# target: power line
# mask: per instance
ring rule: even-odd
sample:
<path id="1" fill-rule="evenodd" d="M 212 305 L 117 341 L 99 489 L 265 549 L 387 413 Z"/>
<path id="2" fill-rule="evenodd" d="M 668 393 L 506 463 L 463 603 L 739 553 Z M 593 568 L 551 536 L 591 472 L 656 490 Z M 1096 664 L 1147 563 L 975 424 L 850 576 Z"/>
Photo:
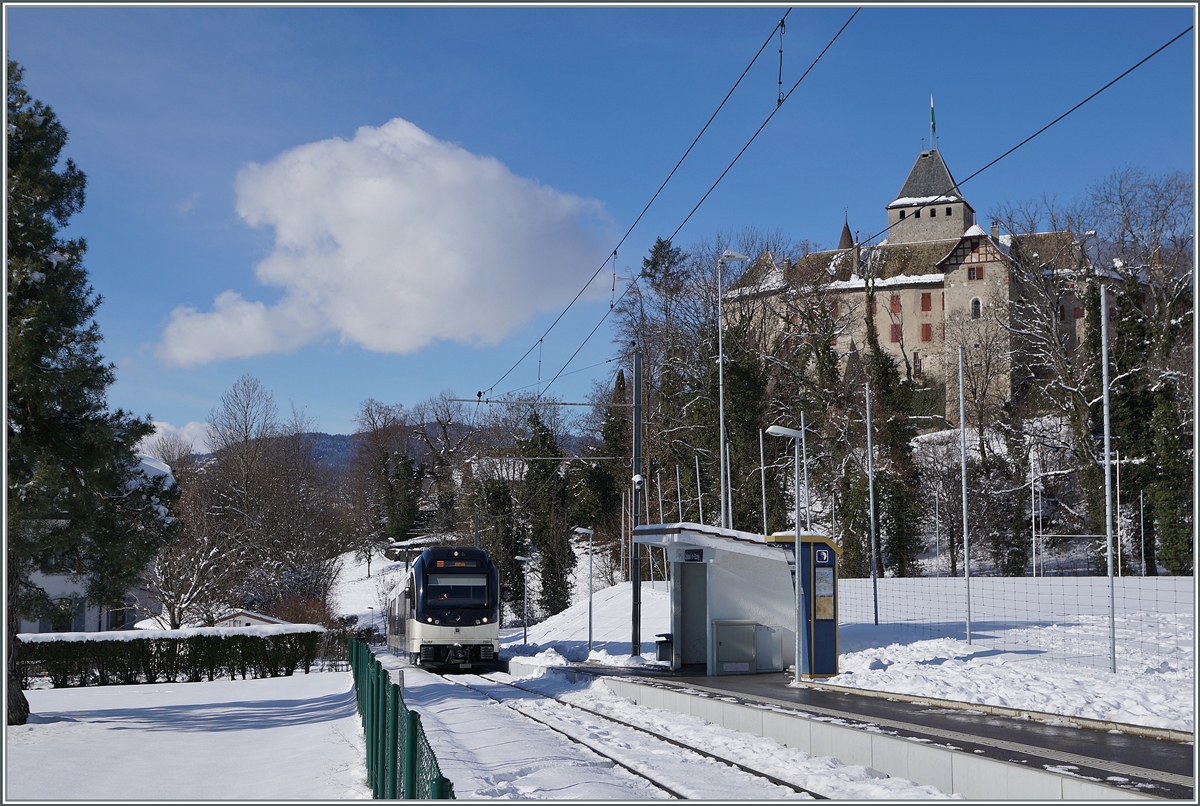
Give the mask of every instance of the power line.
<path id="1" fill-rule="evenodd" d="M 775 26 L 755 55 L 663 182 L 612 251 L 615 272 L 615 257 L 617 252 L 685 160 L 751 68 L 791 11 L 790 6 L 782 18 Z M 587 282 L 547 329 L 541 338 L 533 344 L 527 352 L 494 383 L 486 391 L 490 392 L 524 361 L 575 304 L 604 268 L 609 259 L 606 255 L 606 259 Z"/>
<path id="2" fill-rule="evenodd" d="M 1193 25 L 1189 27 L 1161 46 L 1108 83 L 1096 91 L 1067 111 L 1019 143 L 971 174 L 965 179 L 955 184 L 960 185 L 965 184 L 972 179 L 976 177 L 1002 160 L 1056 124 L 1060 122 L 1065 118 L 1102 93 L 1111 87 L 1162 51 L 1181 38 L 1193 30 Z M 611 311 L 615 306 L 615 304 L 620 302 L 632 287 L 634 283 L 629 283 L 622 294 L 610 308 L 609 312 L 605 313 L 592 331 L 568 361 L 564 366 L 563 369 L 568 365 L 592 336 L 599 329 L 600 325 L 604 322 Z M 884 229 L 869 238 L 868 243 L 882 235 L 886 234 L 889 230 L 897 224 L 893 223 Z M 555 375 L 543 390 L 548 389 L 559 376 L 563 370 L 560 370 L 559 374 Z M 682 229 L 683 224 L 682 223 L 672 236 L 672 240 L 677 233 Z M 698 204 L 689 215 L 689 218 L 700 205 Z M 935 201 L 924 206 L 931 206 L 939 203 Z M 788 96 L 795 90 L 795 86 L 789 91 Z M 722 178 L 728 172 L 729 168 L 727 168 L 725 173 L 722 174 Z M 712 189 L 710 187 L 709 194 L 716 185 L 715 182 Z M 827 44 L 826 50 L 830 47 Z M 850 20 L 847 20 L 847 26 Z M 831 39 L 830 46 L 833 43 Z M 742 152 L 739 152 L 739 158 Z M 838 33 L 840 36 L 841 29 Z M 770 116 L 767 117 L 769 122 Z M 756 131 L 755 136 L 759 133 Z M 705 196 L 707 199 L 708 192 Z M 720 178 L 716 181 L 720 182 Z M 850 19 L 853 19 L 853 14 Z M 846 27 L 843 24 L 843 29 Z M 838 38 L 835 35 L 834 39 Z M 822 50 L 822 55 L 825 53 Z M 733 167 L 732 164 L 728 167 Z M 857 14 L 858 10 L 854 12 Z M 784 97 L 786 101 L 787 96 Z M 701 203 L 704 202 L 702 198 Z M 808 71 L 805 72 L 806 76 Z M 762 127 L 759 128 L 760 132 Z M 683 222 L 686 223 L 687 219 Z M 815 60 L 813 64 L 815 65 Z M 811 65 L 809 69 L 811 70 Z M 736 162 L 736 157 L 734 161 Z"/>
<path id="3" fill-rule="evenodd" d="M 787 93 L 780 99 L 767 117 L 704 195 L 666 241 L 671 242 L 732 168 L 777 112 L 830 48 L 861 9 L 857 8 L 851 15 Z M 607 318 L 617 303 L 621 301 L 632 286 L 632 282 L 613 304 L 564 365 L 563 370 L 574 359 Z M 544 392 L 562 374 L 561 370 L 546 385 Z M 782 18 L 776 29 L 785 22 Z"/>
<path id="4" fill-rule="evenodd" d="M 965 184 L 1019 149 L 1073 113 L 1130 74 L 1178 40 L 1193 30 L 1193 25 L 1183 31 L 1068 110 L 1026 138 L 955 185 Z M 890 231 L 899 222 L 897 221 L 869 238 L 868 243 Z M 921 209 L 939 204 L 946 197 L 942 196 L 925 205 Z"/>

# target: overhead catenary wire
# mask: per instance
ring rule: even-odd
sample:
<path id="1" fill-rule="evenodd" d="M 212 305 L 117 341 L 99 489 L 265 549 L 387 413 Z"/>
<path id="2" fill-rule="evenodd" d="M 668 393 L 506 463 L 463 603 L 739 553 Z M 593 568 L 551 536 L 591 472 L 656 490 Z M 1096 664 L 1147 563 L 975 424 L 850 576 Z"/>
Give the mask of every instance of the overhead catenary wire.
<path id="1" fill-rule="evenodd" d="M 613 261 L 614 281 L 613 289 L 615 294 L 616 255 L 619 249 L 639 223 L 696 145 L 770 42 L 778 28 L 783 24 L 791 10 L 790 6 L 781 19 L 768 35 L 759 49 L 679 160 L 613 249 L 611 256 Z M 608 262 L 607 258 L 589 279 L 571 301 L 555 319 L 537 342 L 533 345 L 495 382 L 485 391 L 490 392 L 497 386 L 522 363 L 561 320 L 592 284 Z M 618 300 L 610 302 L 610 311 Z"/>
<path id="2" fill-rule="evenodd" d="M 1002 160 L 1046 131 L 1073 113 L 1140 67 L 1171 45 L 1187 34 L 1192 31 L 1194 26 L 1188 26 L 1187 28 L 1116 77 L 1055 119 L 1041 128 L 1025 139 L 965 178 L 955 184 L 962 185 L 994 166 Z M 669 240 L 673 240 L 674 238 L 690 218 L 716 186 L 732 166 L 733 162 L 730 165 L 717 181 L 680 225 L 676 229 Z M 563 370 L 567 367 L 574 358 L 582 349 L 607 318 L 609 313 L 605 313 L 597 324 L 589 334 L 564 365 Z M 889 232 L 898 222 L 895 222 L 869 238 L 866 243 L 871 243 L 877 238 Z M 632 286 L 632 284 L 628 284 L 625 290 L 622 294 L 616 301 L 617 304 L 622 300 Z M 561 369 L 558 375 L 557 373 L 546 386 L 547 389 L 558 378 L 562 371 Z M 799 83 L 799 81 L 785 97 L 784 100 L 795 90 Z M 925 207 L 939 204 L 936 200 L 923 206 Z M 853 19 L 854 15 L 852 15 L 843 28 Z M 774 114 L 774 110 L 768 117 L 768 122 Z M 615 303 L 610 308 L 609 314 L 615 307 Z M 750 142 L 758 135 L 757 130 Z M 737 155 L 740 157 L 745 148 Z M 833 44 L 833 39 L 826 48 Z M 862 9 L 856 9 L 855 14 Z M 840 35 L 841 29 L 837 34 Z M 836 41 L 837 36 L 833 37 Z M 737 156 L 733 161 L 736 162 Z M 746 148 L 750 145 L 748 142 Z M 804 74 L 807 75 L 808 71 Z"/>
<path id="3" fill-rule="evenodd" d="M 775 106 L 767 117 L 708 190 L 666 241 L 671 242 L 732 168 L 791 95 L 826 53 L 861 9 L 857 8 L 851 15 L 791 88 Z M 564 365 L 564 370 L 583 348 L 615 308 L 615 304 L 620 302 L 628 292 L 631 285 L 627 285 L 622 294 L 604 315 Z M 546 390 L 558 379 L 561 370 L 546 385 Z M 784 24 L 787 13 L 776 27 Z"/>
<path id="4" fill-rule="evenodd" d="M 1123 79 L 1194 29 L 1194 25 L 1187 28 L 1162 45 L 1062 114 L 1036 131 L 1014 146 L 955 184 L 961 186 L 995 165 L 1054 126 Z M 868 238 L 867 243 L 871 243 L 877 238 L 888 233 L 900 221 L 896 221 Z M 939 204 L 947 197 L 943 195 L 921 206 L 921 210 Z M 937 144 L 931 144 L 935 151 Z"/>

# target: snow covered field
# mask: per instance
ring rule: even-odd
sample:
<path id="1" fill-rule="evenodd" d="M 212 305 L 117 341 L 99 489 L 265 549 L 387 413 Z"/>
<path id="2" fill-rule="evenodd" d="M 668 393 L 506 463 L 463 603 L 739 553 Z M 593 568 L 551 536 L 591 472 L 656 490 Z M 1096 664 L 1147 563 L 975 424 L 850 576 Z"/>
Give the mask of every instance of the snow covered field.
<path id="1" fill-rule="evenodd" d="M 122 802 L 139 799 L 160 802 L 170 800 L 335 799 L 372 797 L 366 782 L 362 729 L 356 709 L 351 676 L 348 672 L 331 672 L 266 679 L 36 690 L 26 692 L 33 712 L 27 725 L 6 727 L 5 802 L 16 800 L 104 800 Z"/>
<path id="2" fill-rule="evenodd" d="M 348 674 L 331 672 L 272 679 L 28 691 L 33 713 L 28 725 L 6 729 L 6 800 L 322 799 L 367 798 L 361 729 Z M 1055 623 L 1005 626 L 1007 644 L 990 646 L 986 621 L 973 625 L 974 644 L 953 638 L 929 638 L 907 621 L 875 626 L 860 603 L 842 610 L 859 620 L 841 625 L 841 673 L 831 683 L 1190 731 L 1194 730 L 1194 613 L 1187 611 L 1160 614 L 1154 641 L 1119 646 L 1118 672 L 1047 658 L 1043 647 L 1078 644 L 1107 623 L 1107 610 Z M 477 678 L 472 685 L 489 686 L 506 702 L 500 706 L 477 692 L 416 670 L 405 670 L 406 702 L 421 714 L 432 745 L 459 798 L 647 799 L 662 795 L 572 741 L 530 723 L 518 712 L 543 713 L 552 706 Z M 598 685 L 569 685 L 557 674 L 523 679 L 520 684 L 720 751 L 821 793 L 848 799 L 916 799 L 943 796 L 935 790 L 897 779 L 876 779 L 868 769 L 791 751 L 773 742 L 700 723 L 693 718 L 632 706 Z M 667 586 L 660 581 L 643 589 L 642 656 L 630 657 L 630 586 L 625 583 L 595 592 L 593 662 L 627 666 L 653 663 L 655 633 L 669 631 Z M 527 647 L 520 627 L 502 632 L 502 655 L 548 665 L 587 660 L 588 605 L 585 585 L 570 609 L 529 629 Z M 765 799 L 796 794 L 747 788 L 769 787 L 732 770 L 673 752 L 660 759 L 695 797 Z M 401 576 L 400 564 L 375 561 L 370 579 L 363 566 L 347 561 L 335 592 L 340 612 L 380 622 L 381 592 Z M 612 728 L 576 712 L 559 725 L 586 742 Z M 616 737 L 629 744 L 631 757 L 645 757 L 645 738 Z"/>
<path id="3" fill-rule="evenodd" d="M 828 680 L 831 684 L 897 693 L 1192 732 L 1194 728 L 1195 696 L 1193 621 L 1191 614 L 1175 614 L 1163 620 L 1162 646 L 1158 652 L 1123 645 L 1118 631 L 1118 672 L 1044 657 L 1043 647 L 1094 640 L 1098 620 L 1107 631 L 1107 616 L 1092 616 L 1080 622 L 1029 627 L 1008 638 L 1007 648 L 994 646 L 986 631 L 975 636 L 972 644 L 952 638 L 924 639 L 906 624 L 843 623 L 840 627 L 840 674 Z M 669 631 L 669 607 L 664 582 L 643 589 L 642 657 L 630 658 L 630 595 L 627 583 L 595 594 L 593 662 L 620 665 L 653 663 L 655 634 Z M 528 630 L 530 647 L 522 646 L 521 630 L 507 631 L 502 641 L 502 656 L 535 656 L 529 660 L 549 664 L 586 660 L 587 600 Z"/>

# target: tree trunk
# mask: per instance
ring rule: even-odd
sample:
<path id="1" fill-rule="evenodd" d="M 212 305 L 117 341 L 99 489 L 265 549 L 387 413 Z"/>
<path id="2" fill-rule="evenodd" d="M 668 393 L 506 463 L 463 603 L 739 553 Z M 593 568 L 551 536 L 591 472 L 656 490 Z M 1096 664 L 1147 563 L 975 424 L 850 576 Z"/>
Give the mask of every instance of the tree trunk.
<path id="1" fill-rule="evenodd" d="M 18 661 L 19 642 L 16 637 L 18 625 L 17 610 L 19 599 L 19 576 L 18 565 L 10 554 L 8 564 L 6 605 L 7 609 L 7 664 L 6 668 L 7 684 L 7 725 L 22 725 L 26 723 L 30 712 L 29 703 L 22 690 Z"/>

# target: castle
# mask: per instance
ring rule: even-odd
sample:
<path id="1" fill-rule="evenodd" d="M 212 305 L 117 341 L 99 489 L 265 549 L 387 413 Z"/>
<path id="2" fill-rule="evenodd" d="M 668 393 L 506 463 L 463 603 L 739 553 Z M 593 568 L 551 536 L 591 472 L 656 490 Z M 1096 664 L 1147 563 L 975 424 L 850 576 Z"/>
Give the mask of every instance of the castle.
<path id="1" fill-rule="evenodd" d="M 750 267 L 726 295 L 731 301 L 752 299 L 760 303 L 760 314 L 784 331 L 794 321 L 797 294 L 810 298 L 820 293 L 833 326 L 831 342 L 843 364 L 867 345 L 868 290 L 873 290 L 873 316 L 879 346 L 918 381 L 945 384 L 948 398 L 957 399 L 958 346 L 963 344 L 970 362 L 986 349 L 1003 357 L 991 382 L 1001 399 L 1011 398 L 1015 385 L 1038 373 L 1007 326 L 1010 302 L 1024 292 L 1012 270 L 1016 258 L 1039 260 L 1039 249 L 1047 266 L 1078 261 L 1079 245 L 1071 233 L 1002 234 L 994 222 L 986 232 L 977 222 L 975 209 L 963 196 L 938 150 L 921 151 L 896 197 L 886 206 L 887 236 L 873 246 L 857 243 L 846 220 L 836 249 L 813 252 L 781 266 L 769 253 Z M 1058 314 L 1069 350 L 1076 351 L 1083 339 L 1084 308 L 1081 299 L 1072 292 L 1058 300 Z"/>

